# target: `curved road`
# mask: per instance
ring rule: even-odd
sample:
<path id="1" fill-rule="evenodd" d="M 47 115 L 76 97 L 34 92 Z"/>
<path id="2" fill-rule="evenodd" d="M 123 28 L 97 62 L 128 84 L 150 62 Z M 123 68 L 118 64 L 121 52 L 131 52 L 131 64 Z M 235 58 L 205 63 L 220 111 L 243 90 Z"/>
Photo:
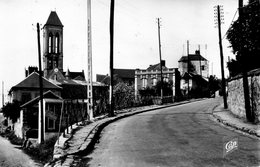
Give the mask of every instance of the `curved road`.
<path id="1" fill-rule="evenodd" d="M 224 167 L 233 166 L 249 167 L 253 166 L 260 165 L 260 141 L 232 131 L 221 126 L 210 119 L 212 108 L 219 102 L 218 99 L 210 99 L 202 101 L 153 111 L 140 114 L 123 119 L 109 125 L 102 131 L 100 142 L 96 147 L 92 154 L 89 155 L 86 164 L 90 166 L 121 167 L 167 167 L 179 167 L 183 166 L 187 167 L 218 166 Z M 227 155 L 223 154 L 223 146 L 227 137 L 233 139 L 238 138 L 238 149 Z"/>

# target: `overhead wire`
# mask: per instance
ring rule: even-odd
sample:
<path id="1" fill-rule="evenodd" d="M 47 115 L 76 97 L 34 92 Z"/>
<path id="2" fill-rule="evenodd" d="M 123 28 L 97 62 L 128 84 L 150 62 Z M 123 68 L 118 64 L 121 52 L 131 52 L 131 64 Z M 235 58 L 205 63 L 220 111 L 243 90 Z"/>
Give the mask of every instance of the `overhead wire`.
<path id="1" fill-rule="evenodd" d="M 238 9 L 237 9 L 230 24 L 229 27 L 224 35 L 221 40 L 223 40 L 226 36 L 228 32 L 228 31 L 232 25 L 234 21 L 236 15 L 238 11 Z"/>

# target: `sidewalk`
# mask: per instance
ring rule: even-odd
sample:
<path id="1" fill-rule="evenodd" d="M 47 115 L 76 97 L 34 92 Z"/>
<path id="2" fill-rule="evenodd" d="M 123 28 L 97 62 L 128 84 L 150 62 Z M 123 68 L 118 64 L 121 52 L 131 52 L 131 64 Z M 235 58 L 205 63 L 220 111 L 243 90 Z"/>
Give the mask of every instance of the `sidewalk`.
<path id="1" fill-rule="evenodd" d="M 250 123 L 245 120 L 242 119 L 237 117 L 233 114 L 228 109 L 224 109 L 223 103 L 222 105 L 217 106 L 213 111 L 212 113 L 215 120 L 225 125 L 241 132 L 244 133 L 257 137 L 260 139 L 260 124 L 256 125 Z"/>
<path id="2" fill-rule="evenodd" d="M 76 125 L 75 123 L 72 127 L 72 129 L 69 129 L 69 134 L 66 134 L 64 138 L 62 133 L 59 138 L 54 147 L 53 161 L 46 164 L 44 167 L 68 167 L 72 166 L 77 163 L 75 159 L 77 155 L 83 155 L 93 150 L 95 144 L 98 139 L 99 135 L 104 127 L 109 124 L 117 120 L 137 114 L 154 110 L 159 109 L 175 106 L 192 102 L 198 101 L 204 99 L 193 99 L 193 100 L 178 102 L 170 104 L 160 105 L 156 105 L 140 107 L 128 109 L 121 110 L 116 112 L 116 117 L 110 117 L 104 116 L 96 118 L 92 123 L 86 125 L 80 124 Z M 74 135 L 72 131 L 75 131 Z"/>

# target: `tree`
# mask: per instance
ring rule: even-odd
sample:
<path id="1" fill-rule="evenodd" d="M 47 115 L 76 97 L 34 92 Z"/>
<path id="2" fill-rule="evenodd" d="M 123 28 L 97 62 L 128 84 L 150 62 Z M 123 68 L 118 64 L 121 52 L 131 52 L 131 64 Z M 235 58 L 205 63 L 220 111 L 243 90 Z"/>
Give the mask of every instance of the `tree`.
<path id="1" fill-rule="evenodd" d="M 165 96 L 171 96 L 173 95 L 172 90 L 173 82 L 171 79 L 170 82 L 167 82 L 163 81 L 163 94 Z M 158 97 L 161 93 L 161 84 L 162 82 L 160 81 L 158 81 L 155 86 L 154 88 L 155 90 L 156 95 L 158 95 Z"/>
<path id="2" fill-rule="evenodd" d="M 209 83 L 207 84 L 209 84 L 209 88 L 210 94 L 212 94 L 216 92 L 218 90 L 220 90 L 221 86 L 221 81 L 218 79 L 217 79 L 215 75 L 213 76 L 214 75 L 210 75 L 209 79 Z"/>
<path id="3" fill-rule="evenodd" d="M 20 115 L 20 105 L 18 101 L 16 100 L 15 100 L 11 103 L 9 103 L 9 102 L 3 106 L 2 111 L 4 116 L 11 119 L 13 123 L 15 123 L 19 117 Z"/>
<path id="4" fill-rule="evenodd" d="M 233 61 L 234 62 L 229 63 L 229 66 L 236 66 L 239 64 L 243 64 L 245 67 L 247 71 L 260 67 L 259 61 L 260 59 L 260 3 L 256 0 L 250 0 L 248 5 L 244 6 L 242 10 L 243 15 L 242 19 L 241 17 L 232 24 L 227 33 L 227 38 L 231 44 L 232 49 L 234 54 L 236 54 L 236 56 L 237 62 Z M 234 64 L 236 65 L 231 65 Z"/>

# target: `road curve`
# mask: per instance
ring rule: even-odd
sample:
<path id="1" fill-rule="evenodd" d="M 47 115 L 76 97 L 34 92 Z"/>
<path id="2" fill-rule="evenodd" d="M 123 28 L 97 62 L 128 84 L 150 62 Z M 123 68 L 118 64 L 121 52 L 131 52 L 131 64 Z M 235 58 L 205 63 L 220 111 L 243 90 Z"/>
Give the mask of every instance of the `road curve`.
<path id="1" fill-rule="evenodd" d="M 90 154 L 85 162 L 85 165 L 94 166 L 119 167 L 123 166 L 126 167 L 130 166 L 137 167 L 163 167 L 174 166 L 178 167 L 185 166 L 189 167 L 216 166 L 239 166 L 243 167 L 260 165 L 260 141 L 229 130 L 223 127 L 209 119 L 212 107 L 218 103 L 217 98 L 197 102 L 148 112 L 129 117 L 118 121 L 107 126 L 102 132 L 100 142 L 96 147 L 92 154 Z M 227 138 L 234 139 L 238 139 L 238 149 L 226 155 L 222 151 Z"/>

